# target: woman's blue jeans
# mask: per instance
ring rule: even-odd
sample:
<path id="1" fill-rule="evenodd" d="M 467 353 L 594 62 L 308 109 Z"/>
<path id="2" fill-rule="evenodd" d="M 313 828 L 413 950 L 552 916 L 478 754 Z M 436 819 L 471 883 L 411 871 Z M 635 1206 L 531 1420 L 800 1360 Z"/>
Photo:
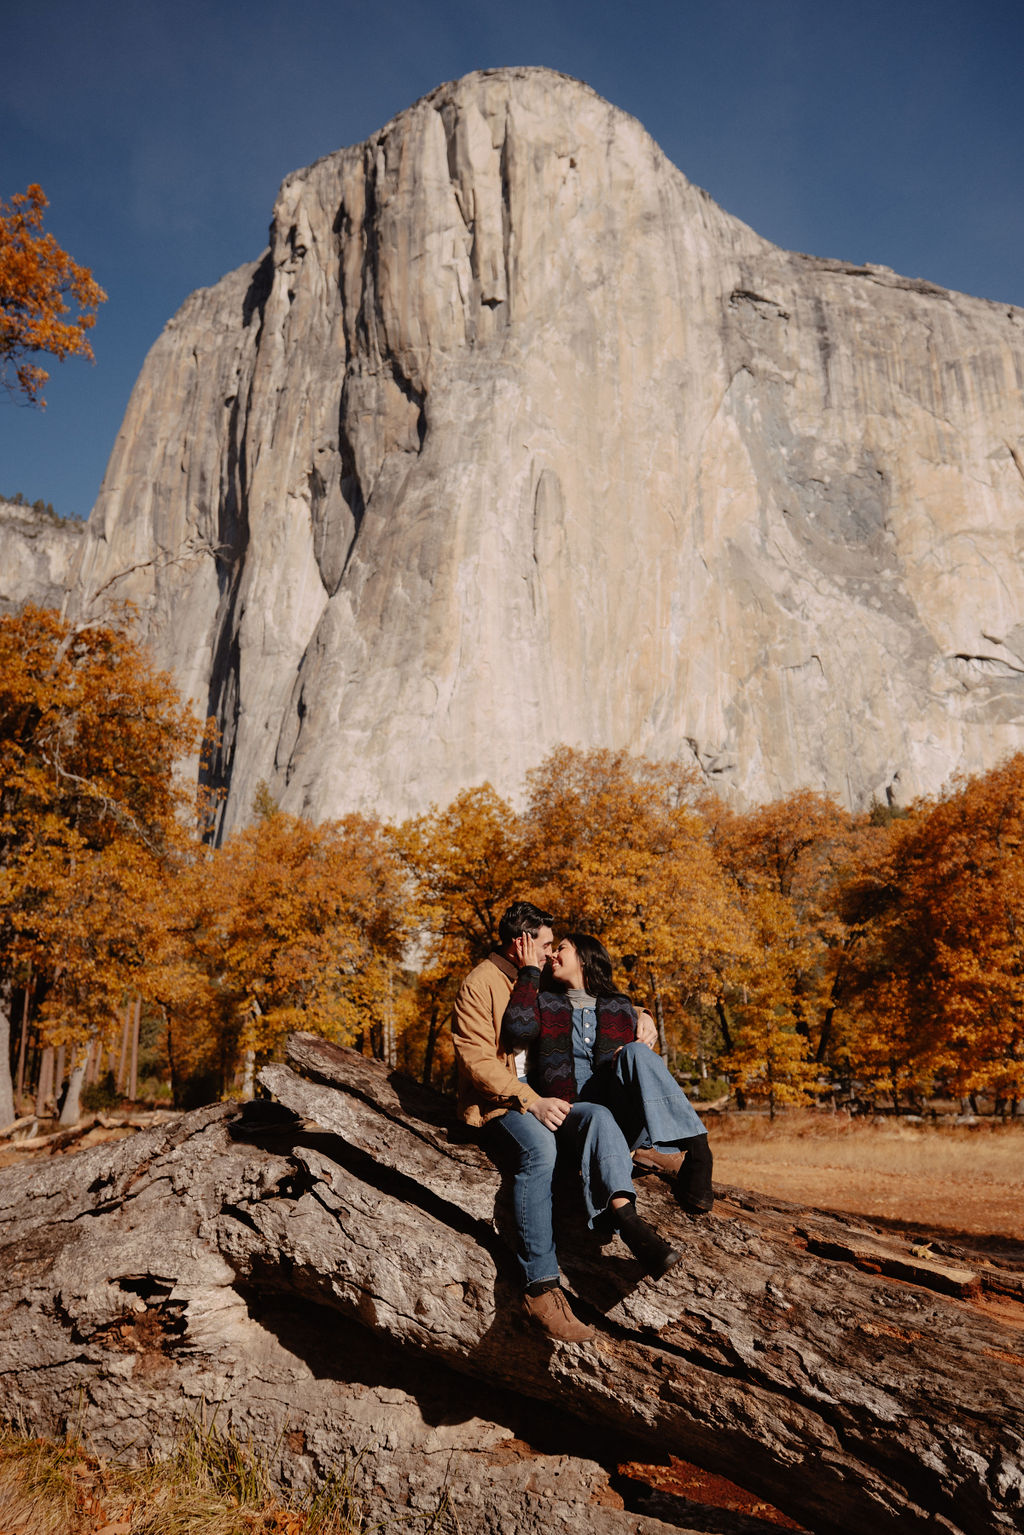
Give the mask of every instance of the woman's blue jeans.
<path id="1" fill-rule="evenodd" d="M 643 1043 L 633 1042 L 620 1049 L 612 1061 L 602 1065 L 586 1082 L 556 1137 L 560 1143 L 571 1145 L 573 1158 L 581 1168 L 584 1201 L 590 1226 L 606 1209 L 616 1194 L 632 1194 L 632 1150 L 651 1147 L 670 1153 L 679 1149 L 680 1143 L 706 1133 L 704 1126 L 660 1056 Z"/>
<path id="2" fill-rule="evenodd" d="M 553 1232 L 551 1190 L 557 1156 L 568 1159 L 581 1170 L 585 1208 L 591 1226 L 616 1194 L 632 1195 L 632 1150 L 642 1146 L 673 1152 L 681 1142 L 705 1133 L 703 1124 L 660 1057 L 647 1046 L 636 1042 L 623 1047 L 614 1059 L 589 1078 L 558 1132 L 548 1131 L 532 1114 L 513 1110 L 487 1123 L 484 1139 L 499 1164 L 513 1173 L 513 1204 L 517 1235 L 517 1254 L 526 1284 L 559 1277 Z"/>

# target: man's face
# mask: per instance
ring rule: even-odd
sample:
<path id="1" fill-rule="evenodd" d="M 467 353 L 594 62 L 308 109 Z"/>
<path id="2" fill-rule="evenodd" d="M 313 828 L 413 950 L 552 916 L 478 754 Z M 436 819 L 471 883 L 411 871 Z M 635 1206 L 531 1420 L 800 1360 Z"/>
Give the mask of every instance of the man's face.
<path id="1" fill-rule="evenodd" d="M 538 964 L 542 969 L 551 956 L 553 945 L 553 930 L 547 926 L 541 926 L 538 930 L 535 943 Z"/>

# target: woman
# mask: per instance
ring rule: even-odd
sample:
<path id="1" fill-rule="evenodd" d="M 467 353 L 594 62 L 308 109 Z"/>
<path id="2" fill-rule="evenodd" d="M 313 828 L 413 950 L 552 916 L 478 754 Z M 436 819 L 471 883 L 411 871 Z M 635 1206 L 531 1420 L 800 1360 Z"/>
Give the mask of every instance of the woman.
<path id="1" fill-rule="evenodd" d="M 582 1169 L 585 1205 L 591 1226 L 603 1217 L 610 1220 L 651 1277 L 661 1277 L 682 1256 L 636 1213 L 632 1179 L 637 1169 L 669 1171 L 674 1177 L 677 1200 L 691 1213 L 707 1212 L 713 1204 L 712 1159 L 703 1125 L 659 1056 L 637 1039 L 637 1011 L 613 981 L 610 957 L 598 938 L 575 932 L 561 941 L 551 958 L 551 987 L 541 990 L 541 971 L 527 959 L 527 945 L 515 948 L 520 973 L 503 1018 L 503 1039 L 510 1051 L 530 1047 L 532 1062 L 528 1078 L 537 1092 L 563 1108 L 555 1113 L 557 1138 L 572 1149 Z"/>

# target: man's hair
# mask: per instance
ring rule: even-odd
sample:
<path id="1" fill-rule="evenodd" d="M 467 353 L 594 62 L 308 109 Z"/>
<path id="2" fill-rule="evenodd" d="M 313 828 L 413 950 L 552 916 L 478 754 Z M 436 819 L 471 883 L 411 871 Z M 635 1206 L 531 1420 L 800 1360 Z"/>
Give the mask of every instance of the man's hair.
<path id="1" fill-rule="evenodd" d="M 525 901 L 520 901 L 512 904 L 504 913 L 500 920 L 498 929 L 499 939 L 502 946 L 507 946 L 517 938 L 526 933 L 535 938 L 541 926 L 552 926 L 554 920 L 552 915 Z"/>

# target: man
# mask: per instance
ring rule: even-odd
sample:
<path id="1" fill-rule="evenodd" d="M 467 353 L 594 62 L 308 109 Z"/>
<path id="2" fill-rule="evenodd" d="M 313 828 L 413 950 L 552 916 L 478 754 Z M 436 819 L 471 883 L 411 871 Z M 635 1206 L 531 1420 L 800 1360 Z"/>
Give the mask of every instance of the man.
<path id="1" fill-rule="evenodd" d="M 555 1132 L 568 1107 L 560 1099 L 542 1097 L 527 1084 L 525 1060 L 502 1049 L 502 1019 L 525 956 L 541 969 L 552 952 L 552 915 L 523 900 L 507 908 L 499 924 L 499 948 L 472 971 L 457 993 L 452 1018 L 453 1039 L 458 1071 L 459 1112 L 468 1125 L 481 1130 L 481 1141 L 499 1165 L 512 1171 L 518 1258 L 525 1285 L 523 1314 L 549 1336 L 563 1341 L 586 1341 L 594 1331 L 576 1318 L 561 1287 L 552 1226 L 551 1188 L 556 1158 Z"/>

